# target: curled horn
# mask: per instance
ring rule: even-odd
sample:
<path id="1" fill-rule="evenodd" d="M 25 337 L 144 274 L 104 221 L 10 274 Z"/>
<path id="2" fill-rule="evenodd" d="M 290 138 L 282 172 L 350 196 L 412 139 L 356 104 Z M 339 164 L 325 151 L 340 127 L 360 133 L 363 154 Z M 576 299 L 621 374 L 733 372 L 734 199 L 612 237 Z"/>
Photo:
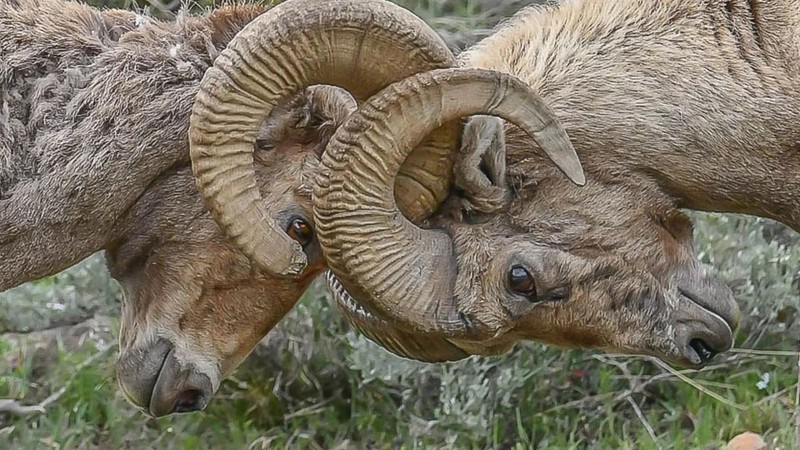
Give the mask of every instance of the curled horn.
<path id="1" fill-rule="evenodd" d="M 346 89 L 358 100 L 363 101 L 391 83 L 421 71 L 456 66 L 455 58 L 441 39 L 427 24 L 407 10 L 385 0 L 287 0 L 258 17 L 235 36 L 204 76 L 192 110 L 189 132 L 191 162 L 198 188 L 216 222 L 227 236 L 262 269 L 277 276 L 298 276 L 308 264 L 302 246 L 288 236 L 270 215 L 257 187 L 253 157 L 253 147 L 259 127 L 279 101 L 311 85 L 328 84 Z M 404 213 L 415 220 L 429 216 L 447 195 L 451 178 L 438 175 L 452 171 L 454 150 L 460 130 L 459 121 L 443 123 L 429 134 L 403 165 L 397 178 L 397 201 Z"/>
<path id="2" fill-rule="evenodd" d="M 486 331 L 464 315 L 454 295 L 456 272 L 456 258 L 451 237 L 442 231 L 419 228 L 398 210 L 393 191 L 395 178 L 406 157 L 422 138 L 440 124 L 474 114 L 499 116 L 517 125 L 529 134 L 552 160 L 573 179 L 583 180 L 583 173 L 578 158 L 563 127 L 540 97 L 521 81 L 509 75 L 480 69 L 444 69 L 418 74 L 391 85 L 369 100 L 336 130 L 323 156 L 314 192 L 315 220 L 319 241 L 330 268 L 347 292 L 374 315 L 406 329 L 455 337 L 473 335 Z"/>

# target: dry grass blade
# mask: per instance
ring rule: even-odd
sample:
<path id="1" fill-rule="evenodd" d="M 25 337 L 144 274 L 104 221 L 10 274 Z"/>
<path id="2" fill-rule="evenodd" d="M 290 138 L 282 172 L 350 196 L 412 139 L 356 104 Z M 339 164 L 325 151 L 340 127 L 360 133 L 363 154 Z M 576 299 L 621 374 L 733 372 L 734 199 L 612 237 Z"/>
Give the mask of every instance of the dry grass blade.
<path id="1" fill-rule="evenodd" d="M 605 400 L 614 395 L 614 391 L 606 393 L 594 395 L 559 404 L 550 408 L 538 412 L 533 416 L 539 417 L 551 414 L 555 412 L 575 408 L 581 408 L 593 402 L 600 402 Z"/>
<path id="2" fill-rule="evenodd" d="M 674 369 L 667 364 L 655 358 L 650 358 L 654 363 L 663 369 L 671 373 L 682 381 L 690 385 L 700 392 L 705 394 L 726 405 L 742 411 L 747 409 L 743 406 L 724 398 L 715 392 L 707 389 L 688 377 L 682 373 Z"/>
<path id="3" fill-rule="evenodd" d="M 285 415 L 284 416 L 284 420 L 289 420 L 293 418 L 312 415 L 317 414 L 323 411 L 325 406 L 333 401 L 329 399 L 320 403 L 309 406 Z"/>
<path id="4" fill-rule="evenodd" d="M 794 384 L 786 388 L 780 390 L 770 395 L 766 396 L 755 402 L 750 405 L 750 406 L 755 408 L 760 406 L 771 402 L 777 399 L 779 399 L 791 394 L 792 390 L 796 388 Z"/>
<path id="5" fill-rule="evenodd" d="M 779 356 L 796 357 L 800 358 L 800 351 L 789 351 L 767 350 L 751 349 L 739 348 L 735 348 L 730 350 L 731 353 L 738 353 L 752 355 Z"/>

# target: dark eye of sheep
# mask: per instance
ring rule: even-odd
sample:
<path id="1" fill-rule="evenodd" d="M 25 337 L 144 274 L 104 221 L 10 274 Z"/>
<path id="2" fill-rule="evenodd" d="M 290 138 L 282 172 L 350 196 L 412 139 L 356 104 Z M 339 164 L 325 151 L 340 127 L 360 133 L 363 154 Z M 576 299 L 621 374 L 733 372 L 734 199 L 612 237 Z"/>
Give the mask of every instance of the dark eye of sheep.
<path id="1" fill-rule="evenodd" d="M 311 242 L 313 238 L 313 231 L 310 225 L 304 220 L 300 218 L 295 218 L 290 223 L 287 229 L 287 234 L 293 239 L 297 241 L 304 246 Z"/>
<path id="2" fill-rule="evenodd" d="M 510 270 L 508 276 L 508 284 L 509 288 L 512 292 L 526 297 L 531 301 L 537 301 L 536 288 L 534 280 L 530 273 L 523 266 L 515 265 Z"/>

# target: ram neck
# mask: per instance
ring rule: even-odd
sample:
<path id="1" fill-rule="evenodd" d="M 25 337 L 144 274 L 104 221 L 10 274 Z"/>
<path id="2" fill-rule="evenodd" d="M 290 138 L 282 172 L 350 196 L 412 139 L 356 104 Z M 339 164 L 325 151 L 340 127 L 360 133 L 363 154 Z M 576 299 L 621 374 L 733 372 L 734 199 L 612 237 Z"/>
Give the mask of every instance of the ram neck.
<path id="1" fill-rule="evenodd" d="M 647 164 L 643 161 L 631 161 L 632 165 L 636 164 L 639 171 L 654 179 L 664 190 L 680 200 L 679 206 L 705 211 L 741 213 L 778 220 L 800 233 L 800 145 L 786 146 L 743 148 L 732 146 L 723 152 L 710 150 L 703 154 L 697 153 L 695 158 L 685 158 L 679 153 L 672 157 L 663 154 L 656 164 Z M 677 169 L 670 170 L 670 164 Z"/>
<path id="2" fill-rule="evenodd" d="M 778 220 L 800 232 L 800 63 L 796 24 L 792 2 L 726 2 L 734 11 L 717 10 L 706 1 L 662 0 L 645 9 L 640 2 L 563 2 L 558 8 L 525 10 L 480 44 L 460 56 L 463 64 L 509 72 L 527 81 L 555 111 L 570 136 L 588 173 L 597 179 L 620 183 L 632 175 L 649 178 L 675 199 L 677 206 L 701 210 L 752 214 Z M 530 142 L 510 150 L 510 163 L 520 165 L 520 171 L 533 170 L 532 164 L 547 164 Z M 728 18 L 733 14 L 751 14 L 733 23 Z M 509 141 L 522 138 L 509 133 Z M 757 14 L 747 8 L 758 7 Z"/>
<path id="3" fill-rule="evenodd" d="M 656 150 L 630 148 L 625 152 L 621 146 L 584 146 L 585 139 L 581 133 L 569 131 L 589 179 L 609 185 L 628 185 L 632 190 L 639 189 L 643 183 L 656 186 L 672 199 L 676 207 L 705 211 L 748 214 L 776 220 L 800 232 L 800 152 L 797 147 L 745 149 L 721 151 L 703 148 L 689 154 L 686 147 L 667 152 L 663 147 Z M 519 178 L 513 183 L 517 185 L 535 184 L 547 177 L 563 177 L 540 151 L 534 142 L 514 127 L 509 126 L 507 132 L 509 173 Z"/>

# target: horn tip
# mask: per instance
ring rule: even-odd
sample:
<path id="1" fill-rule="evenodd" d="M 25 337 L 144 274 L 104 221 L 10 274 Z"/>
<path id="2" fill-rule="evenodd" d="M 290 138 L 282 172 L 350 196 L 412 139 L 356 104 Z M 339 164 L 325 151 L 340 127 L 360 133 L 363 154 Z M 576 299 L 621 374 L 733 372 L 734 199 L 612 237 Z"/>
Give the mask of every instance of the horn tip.
<path id="1" fill-rule="evenodd" d="M 586 178 L 584 173 L 582 169 L 569 174 L 568 175 L 568 176 L 572 182 L 578 186 L 582 187 L 586 185 Z"/>
<path id="2" fill-rule="evenodd" d="M 292 241 L 287 257 L 276 260 L 274 253 L 265 254 L 260 252 L 253 255 L 253 258 L 259 267 L 269 273 L 276 276 L 283 277 L 295 278 L 301 275 L 307 267 L 308 262 L 307 257 L 301 245 L 297 241 Z"/>
<path id="3" fill-rule="evenodd" d="M 586 176 L 580 160 L 577 154 L 569 141 L 566 142 L 571 151 L 566 159 L 553 159 L 556 164 L 570 181 L 577 185 L 583 187 L 586 183 Z"/>
<path id="4" fill-rule="evenodd" d="M 284 275 L 295 277 L 298 276 L 304 272 L 307 266 L 307 257 L 302 247 L 298 242 L 294 242 L 292 250 L 291 259 Z"/>

